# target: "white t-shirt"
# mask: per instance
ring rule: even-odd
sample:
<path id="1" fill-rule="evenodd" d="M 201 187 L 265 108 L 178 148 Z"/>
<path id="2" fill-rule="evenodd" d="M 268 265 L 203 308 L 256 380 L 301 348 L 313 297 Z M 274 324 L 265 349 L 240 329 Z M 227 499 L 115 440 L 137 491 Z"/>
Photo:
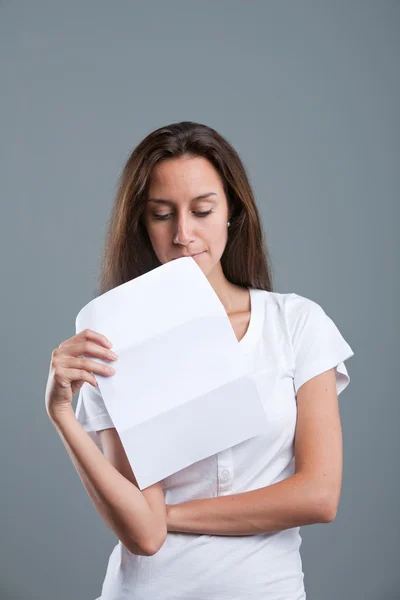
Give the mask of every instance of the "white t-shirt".
<path id="1" fill-rule="evenodd" d="M 246 333 L 240 342 L 259 390 L 270 423 L 266 432 L 191 465 L 162 480 L 167 505 L 192 500 L 239 493 L 257 489 L 285 479 L 294 473 L 294 438 L 297 414 L 296 395 L 300 386 L 309 379 L 335 366 L 337 393 L 341 393 L 351 381 L 343 361 L 355 355 L 334 323 L 317 302 L 294 293 L 281 293 L 249 288 L 251 300 L 250 322 Z M 101 596 L 97 600 L 236 600 L 304 600 L 306 596 L 300 551 L 301 539 L 299 526 L 277 532 L 245 536 L 204 535 L 170 532 L 160 550 L 154 556 L 138 556 L 131 553 L 118 541 L 110 556 Z M 101 448 L 96 430 L 114 427 L 98 390 L 86 382 L 80 390 L 75 414 L 95 442 Z M 187 427 L 197 427 L 194 422 Z"/>

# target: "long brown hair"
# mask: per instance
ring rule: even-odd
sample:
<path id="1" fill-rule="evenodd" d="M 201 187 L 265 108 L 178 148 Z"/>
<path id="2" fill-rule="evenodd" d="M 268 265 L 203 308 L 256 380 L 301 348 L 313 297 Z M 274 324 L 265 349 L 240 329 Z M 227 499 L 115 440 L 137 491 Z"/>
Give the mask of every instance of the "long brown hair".
<path id="1" fill-rule="evenodd" d="M 158 128 L 146 136 L 132 151 L 118 179 L 116 196 L 110 216 L 100 278 L 100 294 L 141 275 L 161 265 L 154 251 L 142 218 L 144 210 L 153 167 L 162 160 L 187 156 L 204 157 L 212 164 L 220 176 L 229 206 L 232 210 L 227 243 L 221 258 L 221 265 L 225 276 L 232 284 L 272 291 L 272 285 L 269 255 L 264 239 L 259 213 L 244 165 L 236 151 L 221 134 L 206 125 L 188 121 L 183 121 Z"/>

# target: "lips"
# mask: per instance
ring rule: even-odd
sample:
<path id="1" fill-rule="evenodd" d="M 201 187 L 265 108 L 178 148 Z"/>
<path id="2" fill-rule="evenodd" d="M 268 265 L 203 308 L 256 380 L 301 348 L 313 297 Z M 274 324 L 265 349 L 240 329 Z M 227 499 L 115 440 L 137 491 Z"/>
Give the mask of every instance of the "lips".
<path id="1" fill-rule="evenodd" d="M 172 260 L 177 260 L 175 259 L 190 257 L 195 258 L 195 257 L 200 255 L 206 251 L 203 251 L 195 254 L 189 255 L 185 255 L 173 258 Z"/>

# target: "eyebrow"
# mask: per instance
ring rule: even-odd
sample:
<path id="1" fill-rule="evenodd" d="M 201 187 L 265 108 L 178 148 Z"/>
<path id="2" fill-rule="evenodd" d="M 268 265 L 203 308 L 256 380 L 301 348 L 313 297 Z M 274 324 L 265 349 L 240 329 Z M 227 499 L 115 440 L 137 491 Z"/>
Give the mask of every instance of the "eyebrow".
<path id="1" fill-rule="evenodd" d="M 157 198 L 150 198 L 149 201 L 155 203 L 160 204 L 164 204 L 173 205 L 174 203 L 173 201 L 165 199 Z M 198 200 L 202 200 L 210 197 L 211 196 L 217 196 L 217 194 L 213 192 L 209 192 L 211 193 L 206 193 L 195 197 L 191 200 L 193 201 Z M 209 201 L 215 202 L 217 201 L 213 199 Z"/>

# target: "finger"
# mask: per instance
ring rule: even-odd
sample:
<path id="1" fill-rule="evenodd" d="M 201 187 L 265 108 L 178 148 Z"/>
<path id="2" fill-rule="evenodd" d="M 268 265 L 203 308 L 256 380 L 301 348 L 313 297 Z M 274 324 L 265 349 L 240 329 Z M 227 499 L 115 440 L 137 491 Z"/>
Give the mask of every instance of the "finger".
<path id="1" fill-rule="evenodd" d="M 112 343 L 107 337 L 100 333 L 88 328 L 60 343 L 59 347 L 69 347 L 70 345 L 82 340 L 86 341 L 91 340 L 108 348 L 112 348 Z"/>
<path id="2" fill-rule="evenodd" d="M 86 340 L 87 341 L 76 342 L 63 349 L 68 350 L 68 354 L 76 357 L 81 355 L 85 356 L 89 355 L 109 361 L 116 360 L 117 356 L 113 353 L 111 349 L 102 346 L 95 342 Z"/>
<path id="3" fill-rule="evenodd" d="M 115 374 L 115 369 L 109 365 L 104 364 L 86 357 L 81 358 L 79 357 L 74 357 L 66 356 L 63 361 L 62 367 L 69 369 L 85 370 L 89 372 L 96 373 L 107 376 Z"/>
<path id="4" fill-rule="evenodd" d="M 97 381 L 94 375 L 84 369 L 79 369 L 59 367 L 55 373 L 54 376 L 55 381 L 62 384 L 67 380 L 71 383 L 75 381 L 82 381 L 87 382 L 97 388 Z"/>
<path id="5" fill-rule="evenodd" d="M 77 334 L 82 337 L 86 340 L 91 340 L 96 341 L 101 344 L 107 347 L 112 347 L 112 343 L 111 342 L 107 337 L 102 334 L 91 329 L 88 328 Z"/>

